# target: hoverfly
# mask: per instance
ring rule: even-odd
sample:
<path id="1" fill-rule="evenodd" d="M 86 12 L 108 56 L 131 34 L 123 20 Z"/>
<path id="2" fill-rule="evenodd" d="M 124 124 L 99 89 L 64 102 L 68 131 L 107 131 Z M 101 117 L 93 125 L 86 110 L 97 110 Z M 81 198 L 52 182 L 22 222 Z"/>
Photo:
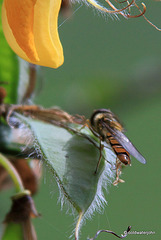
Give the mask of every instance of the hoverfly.
<path id="1" fill-rule="evenodd" d="M 90 128 L 93 133 L 98 137 L 99 137 L 101 141 L 104 141 L 110 144 L 117 157 L 116 168 L 116 180 L 114 183 L 115 186 L 118 182 L 123 182 L 123 180 L 119 179 L 119 171 L 122 163 L 125 165 L 131 165 L 131 162 L 130 155 L 134 156 L 135 158 L 143 164 L 147 163 L 146 162 L 145 158 L 141 155 L 128 138 L 124 135 L 123 131 L 124 131 L 123 127 L 117 117 L 108 109 L 99 109 L 94 111 L 90 119 Z M 97 165 L 97 169 L 101 160 L 101 156 Z"/>

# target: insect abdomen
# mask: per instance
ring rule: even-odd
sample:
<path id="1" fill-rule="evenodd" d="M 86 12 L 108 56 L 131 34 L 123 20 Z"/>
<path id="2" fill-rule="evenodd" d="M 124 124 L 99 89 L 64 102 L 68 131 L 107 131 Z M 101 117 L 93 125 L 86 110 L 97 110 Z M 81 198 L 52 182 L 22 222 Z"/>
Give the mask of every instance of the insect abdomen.
<path id="1" fill-rule="evenodd" d="M 107 133 L 107 137 L 109 141 L 111 146 L 116 154 L 118 158 L 123 164 L 128 165 L 129 163 L 129 166 L 131 162 L 129 153 L 125 150 L 117 140 L 109 133 Z"/>

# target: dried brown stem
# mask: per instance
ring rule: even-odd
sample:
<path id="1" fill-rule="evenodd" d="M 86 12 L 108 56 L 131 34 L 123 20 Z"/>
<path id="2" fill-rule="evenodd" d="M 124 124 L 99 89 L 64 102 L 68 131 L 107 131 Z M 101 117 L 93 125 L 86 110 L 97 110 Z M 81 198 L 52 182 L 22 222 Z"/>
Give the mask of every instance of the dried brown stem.
<path id="1" fill-rule="evenodd" d="M 148 19 L 145 15 L 143 15 L 144 19 L 152 26 L 156 29 L 156 30 L 161 31 L 161 28 L 159 28 L 149 20 Z M 136 7 L 137 7 L 140 12 L 141 12 L 140 8 L 139 7 L 136 3 L 134 3 Z"/>
<path id="2" fill-rule="evenodd" d="M 128 1 L 124 1 L 128 3 L 128 5 L 121 9 L 117 9 L 109 0 L 105 0 L 109 5 L 113 10 L 114 8 L 114 13 L 118 13 L 123 11 L 130 7 L 134 2 L 135 4 L 135 0 L 132 0 L 130 4 Z M 124 15 L 126 14 L 121 13 Z"/>
<path id="3" fill-rule="evenodd" d="M 95 240 L 98 236 L 99 234 L 103 232 L 112 234 L 113 235 L 119 238 L 120 239 L 126 238 L 125 237 L 129 234 L 127 233 L 131 230 L 131 226 L 128 226 L 127 230 L 125 234 L 120 236 L 118 235 L 114 232 L 110 230 L 101 230 L 97 231 L 96 236 L 95 234 L 94 238 L 90 239 L 87 240 Z"/>
<path id="4" fill-rule="evenodd" d="M 137 6 L 140 12 L 141 13 L 137 15 L 133 15 L 127 14 L 126 16 L 126 14 L 124 15 L 128 18 L 137 18 L 141 16 L 145 16 L 144 15 L 146 11 L 146 5 L 143 3 L 141 3 L 143 7 L 143 8 L 142 12 L 141 9 Z M 134 3 L 136 7 L 136 3 L 134 1 Z"/>
<path id="5" fill-rule="evenodd" d="M 36 82 L 37 66 L 33 64 L 29 64 L 29 81 L 28 88 L 27 88 L 22 100 L 22 102 L 24 102 L 28 99 L 31 98 L 32 95 L 35 89 Z"/>
<path id="6" fill-rule="evenodd" d="M 122 11 L 127 9 L 128 7 L 130 11 L 130 8 L 132 5 L 133 4 L 139 9 L 140 13 L 141 14 L 136 15 L 126 14 L 121 12 L 120 15 L 121 13 L 124 17 L 131 18 L 136 18 L 141 16 L 145 14 L 146 10 L 146 5 L 143 3 L 141 3 L 143 7 L 143 8 L 142 12 L 138 5 L 136 5 L 135 0 L 130 3 L 129 2 L 128 0 L 120 2 L 116 0 L 114 1 L 121 3 L 119 4 L 124 3 L 125 3 L 125 2 L 129 4 L 124 8 L 121 9 Z M 117 8 L 108 0 L 105 1 L 109 4 L 110 7 L 116 11 L 117 11 Z"/>

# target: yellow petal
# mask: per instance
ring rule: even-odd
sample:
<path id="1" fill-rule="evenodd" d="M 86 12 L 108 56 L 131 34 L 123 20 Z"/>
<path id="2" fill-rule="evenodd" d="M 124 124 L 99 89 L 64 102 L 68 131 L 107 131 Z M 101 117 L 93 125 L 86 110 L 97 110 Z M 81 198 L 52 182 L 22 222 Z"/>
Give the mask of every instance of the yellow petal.
<path id="1" fill-rule="evenodd" d="M 33 32 L 33 24 L 34 10 L 34 6 L 36 2 L 36 0 L 4 0 L 4 5 L 5 5 L 8 23 L 17 42 L 20 47 L 32 61 L 37 61 L 39 60 L 35 46 Z"/>
<path id="2" fill-rule="evenodd" d="M 2 8 L 2 23 L 4 32 L 7 40 L 12 49 L 22 58 L 32 63 L 49 67 L 57 68 L 63 63 L 64 59 L 62 46 L 60 42 L 57 28 L 58 22 L 58 16 L 61 4 L 61 0 L 4 0 Z"/>
<path id="3" fill-rule="evenodd" d="M 11 29 L 10 28 L 9 24 L 8 23 L 6 12 L 6 10 L 4 6 L 4 3 L 2 6 L 2 23 L 4 34 L 8 43 L 14 52 L 19 56 L 27 61 L 31 62 L 30 61 L 29 57 L 28 59 L 25 53 L 20 47 L 17 42 L 16 39 L 15 39 Z"/>
<path id="4" fill-rule="evenodd" d="M 45 65 L 46 65 L 50 66 L 50 62 L 53 62 L 54 66 L 56 67 L 60 66 L 63 62 L 64 60 L 63 55 L 63 51 L 62 46 L 59 39 L 58 30 L 57 32 L 58 26 L 58 14 L 60 9 L 61 1 L 62 0 L 37 0 L 35 7 L 34 20 L 34 30 L 35 42 L 36 48 L 39 54 L 40 61 Z"/>

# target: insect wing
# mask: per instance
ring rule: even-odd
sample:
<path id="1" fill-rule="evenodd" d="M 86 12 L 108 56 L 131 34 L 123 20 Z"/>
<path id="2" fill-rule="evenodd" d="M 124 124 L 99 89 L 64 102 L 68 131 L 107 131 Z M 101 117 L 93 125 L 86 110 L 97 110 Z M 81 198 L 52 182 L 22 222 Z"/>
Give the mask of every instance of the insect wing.
<path id="1" fill-rule="evenodd" d="M 145 159 L 134 146 L 128 138 L 121 132 L 117 130 L 116 131 L 116 132 L 114 136 L 116 139 L 123 147 L 124 148 L 133 156 L 139 161 L 144 164 L 146 163 L 146 160 Z"/>
<path id="2" fill-rule="evenodd" d="M 104 127 L 108 128 L 107 129 L 112 135 L 122 146 L 126 150 L 139 161 L 144 164 L 146 164 L 146 160 L 145 159 L 134 146 L 128 138 L 120 131 L 114 128 L 108 127 L 110 126 L 105 123 L 104 122 Z"/>

